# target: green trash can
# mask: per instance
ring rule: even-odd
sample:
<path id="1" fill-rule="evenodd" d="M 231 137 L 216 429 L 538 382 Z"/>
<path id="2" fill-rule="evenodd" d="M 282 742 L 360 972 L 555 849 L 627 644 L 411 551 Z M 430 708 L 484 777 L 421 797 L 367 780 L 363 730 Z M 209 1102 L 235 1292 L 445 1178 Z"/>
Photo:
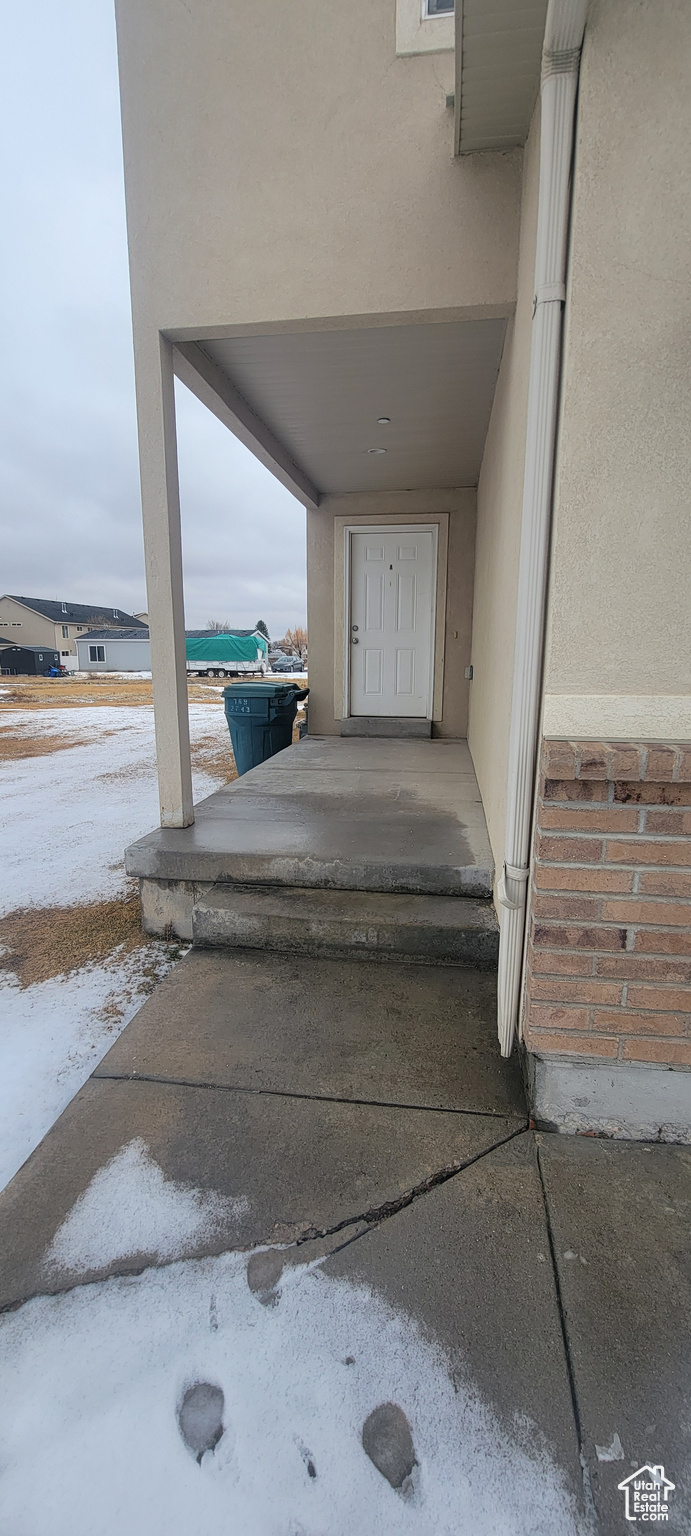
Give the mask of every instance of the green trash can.
<path id="1" fill-rule="evenodd" d="M 296 683 L 277 683 L 270 680 L 229 686 L 224 689 L 225 712 L 231 738 L 238 775 L 242 775 L 290 745 L 298 702 L 307 697 L 309 690 Z"/>

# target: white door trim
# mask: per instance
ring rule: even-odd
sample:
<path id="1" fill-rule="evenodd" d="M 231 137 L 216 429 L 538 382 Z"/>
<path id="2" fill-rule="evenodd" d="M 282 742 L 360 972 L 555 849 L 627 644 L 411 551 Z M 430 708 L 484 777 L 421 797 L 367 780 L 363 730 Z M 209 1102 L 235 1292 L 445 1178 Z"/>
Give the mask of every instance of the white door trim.
<path id="1" fill-rule="evenodd" d="M 350 705 L 351 611 L 352 594 L 351 585 L 351 559 L 352 537 L 354 533 L 374 534 L 381 533 L 398 533 L 403 534 L 432 532 L 432 546 L 431 599 L 429 621 L 429 669 L 427 687 L 427 710 L 425 718 L 432 720 L 435 715 L 435 673 L 437 622 L 437 597 L 439 554 L 439 525 L 438 521 L 414 522 L 383 522 L 377 523 L 359 522 L 345 523 L 343 527 L 344 613 L 344 623 L 342 637 L 343 663 L 343 718 L 349 718 L 351 713 Z"/>

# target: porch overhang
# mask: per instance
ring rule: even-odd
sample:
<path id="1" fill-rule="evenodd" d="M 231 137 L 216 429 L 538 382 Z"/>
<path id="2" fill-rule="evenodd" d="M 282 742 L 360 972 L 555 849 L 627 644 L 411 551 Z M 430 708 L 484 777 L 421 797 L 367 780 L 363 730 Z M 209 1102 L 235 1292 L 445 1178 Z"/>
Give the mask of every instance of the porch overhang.
<path id="1" fill-rule="evenodd" d="M 324 495 L 476 486 L 478 479 L 511 304 L 430 317 L 371 317 L 278 328 L 270 327 L 194 337 L 171 334 L 175 375 L 226 425 L 307 508 L 316 509 Z"/>

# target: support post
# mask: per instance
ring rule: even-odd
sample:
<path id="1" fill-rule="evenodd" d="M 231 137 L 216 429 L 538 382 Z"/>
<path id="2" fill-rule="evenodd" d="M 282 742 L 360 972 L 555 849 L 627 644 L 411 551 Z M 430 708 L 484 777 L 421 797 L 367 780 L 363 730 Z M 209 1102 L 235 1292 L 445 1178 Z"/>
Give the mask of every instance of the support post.
<path id="1" fill-rule="evenodd" d="M 181 537 L 172 346 L 165 337 L 158 333 L 141 339 L 135 350 L 137 407 L 144 546 L 151 652 L 154 716 L 161 827 L 184 828 L 194 822 L 187 691 Z"/>

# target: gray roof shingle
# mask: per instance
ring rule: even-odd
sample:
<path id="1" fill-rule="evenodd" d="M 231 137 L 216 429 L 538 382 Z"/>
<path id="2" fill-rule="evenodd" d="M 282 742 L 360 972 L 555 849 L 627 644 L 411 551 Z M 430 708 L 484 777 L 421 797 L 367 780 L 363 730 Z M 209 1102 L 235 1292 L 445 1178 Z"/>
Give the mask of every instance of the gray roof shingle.
<path id="1" fill-rule="evenodd" d="M 5 596 L 54 622 L 99 623 L 104 627 L 114 628 L 138 626 L 135 616 L 123 610 L 103 605 L 98 606 L 31 598 L 12 594 L 5 594 Z"/>

